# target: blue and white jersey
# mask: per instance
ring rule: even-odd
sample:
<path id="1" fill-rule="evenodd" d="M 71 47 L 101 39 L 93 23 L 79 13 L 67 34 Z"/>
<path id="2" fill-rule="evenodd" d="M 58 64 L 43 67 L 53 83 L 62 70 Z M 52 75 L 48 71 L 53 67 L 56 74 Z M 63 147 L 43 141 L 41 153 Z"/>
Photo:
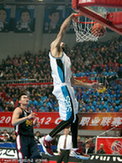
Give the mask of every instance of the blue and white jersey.
<path id="1" fill-rule="evenodd" d="M 51 68 L 52 72 L 52 75 L 54 87 L 57 86 L 61 86 L 63 83 L 71 85 L 70 81 L 72 76 L 71 67 L 71 62 L 69 57 L 63 52 L 62 57 L 58 58 L 53 57 L 51 54 L 52 53 L 49 53 L 50 61 Z"/>
<path id="2" fill-rule="evenodd" d="M 59 106 L 59 110 L 60 118 L 63 120 L 67 120 L 71 117 L 72 113 L 74 114 L 74 118 L 78 111 L 78 103 L 76 99 L 73 87 L 71 85 L 71 79 L 72 75 L 71 68 L 71 62 L 69 57 L 63 52 L 62 57 L 58 58 L 53 57 L 51 54 L 52 53 L 49 53 L 51 69 L 52 73 L 53 82 L 54 88 L 52 93 L 55 95 L 58 101 Z"/>

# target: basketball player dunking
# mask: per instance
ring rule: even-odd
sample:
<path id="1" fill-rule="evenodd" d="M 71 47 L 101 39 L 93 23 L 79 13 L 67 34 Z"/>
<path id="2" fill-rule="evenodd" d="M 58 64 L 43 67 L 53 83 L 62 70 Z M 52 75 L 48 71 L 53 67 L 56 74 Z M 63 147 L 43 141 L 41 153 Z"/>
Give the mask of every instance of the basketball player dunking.
<path id="1" fill-rule="evenodd" d="M 66 18 L 62 25 L 61 24 L 60 30 L 56 38 L 51 44 L 49 55 L 50 61 L 50 66 L 51 66 L 53 82 L 54 88 L 52 93 L 55 95 L 58 101 L 59 107 L 59 111 L 60 119 L 62 120 L 57 126 L 57 127 L 52 130 L 49 134 L 44 137 L 41 138 L 41 142 L 44 152 L 52 157 L 53 153 L 51 147 L 51 142 L 56 134 L 57 134 L 69 125 L 71 125 L 72 141 L 73 145 L 72 154 L 74 157 L 83 159 L 87 159 L 90 157 L 85 157 L 80 155 L 77 151 L 78 151 L 77 144 L 78 121 L 78 115 L 77 117 L 78 109 L 78 103 L 75 96 L 74 90 L 72 86 L 72 85 L 76 86 L 80 86 L 91 87 L 97 84 L 95 83 L 90 84 L 88 83 L 84 83 L 75 79 L 72 77 L 71 66 L 70 58 L 67 56 L 63 50 L 64 46 L 64 44 L 62 41 L 63 35 L 75 14 L 71 14 L 68 18 Z"/>

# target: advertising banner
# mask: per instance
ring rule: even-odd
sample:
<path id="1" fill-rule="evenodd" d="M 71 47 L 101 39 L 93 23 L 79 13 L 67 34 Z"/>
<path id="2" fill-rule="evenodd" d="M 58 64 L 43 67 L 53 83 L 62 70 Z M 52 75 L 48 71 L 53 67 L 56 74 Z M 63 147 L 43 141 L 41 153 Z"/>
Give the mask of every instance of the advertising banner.
<path id="1" fill-rule="evenodd" d="M 17 159 L 17 154 L 16 149 L 8 148 L 0 148 L 0 158 L 9 159 Z"/>
<path id="2" fill-rule="evenodd" d="M 107 130 L 113 128 L 121 129 L 122 125 L 122 113 L 79 113 L 79 129 L 86 130 Z M 58 113 L 56 112 L 37 112 L 37 118 L 39 122 L 39 126 L 36 128 L 51 129 L 57 126 L 60 122 L 61 121 Z M 12 116 L 12 112 L 0 112 L 0 127 L 13 127 L 11 123 Z"/>
<path id="3" fill-rule="evenodd" d="M 121 128 L 122 126 L 122 113 L 115 112 L 113 113 L 109 112 L 111 113 L 79 113 L 79 129 L 88 130 L 107 130 L 115 127 L 116 128 Z"/>
<path id="4" fill-rule="evenodd" d="M 102 144 L 103 149 L 105 152 L 105 154 L 121 155 L 122 155 L 122 137 L 99 137 L 98 139 L 97 137 L 96 144 L 96 153 L 99 149 L 100 151 L 100 147 Z"/>

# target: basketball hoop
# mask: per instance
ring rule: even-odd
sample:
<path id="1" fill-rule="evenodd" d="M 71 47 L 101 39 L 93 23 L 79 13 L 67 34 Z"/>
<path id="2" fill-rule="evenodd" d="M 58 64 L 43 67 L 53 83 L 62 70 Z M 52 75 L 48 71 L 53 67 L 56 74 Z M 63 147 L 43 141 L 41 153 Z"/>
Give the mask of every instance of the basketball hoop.
<path id="1" fill-rule="evenodd" d="M 79 13 L 77 17 L 77 20 L 73 19 L 73 24 L 74 30 L 76 34 L 76 40 L 77 42 L 90 41 L 97 41 L 105 32 L 105 28 L 108 28 L 113 31 L 121 35 L 122 35 L 122 18 L 121 20 L 122 15 L 122 11 L 120 11 L 116 8 L 122 8 L 122 0 L 106 0 L 108 1 L 102 0 L 72 0 L 72 9 Z M 84 20 L 85 21 L 80 21 L 81 17 L 85 17 Z M 87 18 L 91 20 L 89 22 L 87 19 Z M 96 25 L 95 27 L 95 23 L 99 23 Z M 95 30 L 96 28 L 96 32 Z"/>
<path id="2" fill-rule="evenodd" d="M 74 16 L 77 17 L 72 20 L 73 26 L 76 36 L 76 42 L 92 41 L 98 41 L 99 38 L 103 36 L 105 32 L 105 28 L 101 25 L 102 29 L 101 33 L 100 30 L 98 31 L 97 25 L 95 29 L 94 26 L 95 28 L 95 23 L 96 25 L 99 24 L 95 21 L 86 17 L 81 16 L 81 14 L 78 14 Z M 93 29 L 94 28 L 94 31 Z"/>

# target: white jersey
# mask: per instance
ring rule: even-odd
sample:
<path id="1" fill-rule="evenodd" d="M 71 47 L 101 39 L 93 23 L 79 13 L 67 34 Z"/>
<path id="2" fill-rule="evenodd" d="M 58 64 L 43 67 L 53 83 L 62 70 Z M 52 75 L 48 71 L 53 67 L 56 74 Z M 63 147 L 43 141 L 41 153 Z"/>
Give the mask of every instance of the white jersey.
<path id="1" fill-rule="evenodd" d="M 52 72 L 52 75 L 54 87 L 56 86 L 60 86 L 65 83 L 65 84 L 70 85 L 71 85 L 71 82 L 70 81 L 72 76 L 71 67 L 71 62 L 69 57 L 63 52 L 63 54 L 61 58 L 56 58 L 51 55 L 51 53 L 49 53 L 50 61 L 51 68 Z"/>
<path id="2" fill-rule="evenodd" d="M 49 53 L 51 69 L 52 73 L 53 82 L 54 88 L 52 93 L 55 95 L 58 101 L 59 105 L 59 110 L 60 118 L 63 120 L 68 120 L 71 116 L 73 112 L 75 116 L 76 115 L 78 111 L 78 103 L 76 99 L 73 87 L 71 85 L 71 79 L 72 75 L 71 68 L 71 62 L 69 57 L 63 52 L 63 53 L 62 57 L 58 58 L 53 57 L 51 54 L 52 53 Z"/>

